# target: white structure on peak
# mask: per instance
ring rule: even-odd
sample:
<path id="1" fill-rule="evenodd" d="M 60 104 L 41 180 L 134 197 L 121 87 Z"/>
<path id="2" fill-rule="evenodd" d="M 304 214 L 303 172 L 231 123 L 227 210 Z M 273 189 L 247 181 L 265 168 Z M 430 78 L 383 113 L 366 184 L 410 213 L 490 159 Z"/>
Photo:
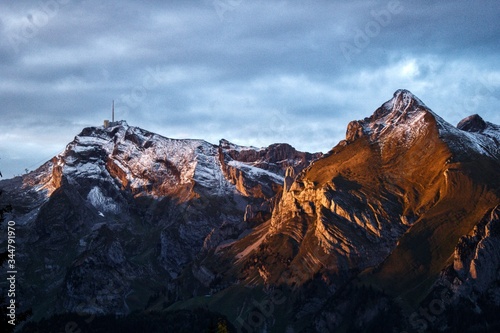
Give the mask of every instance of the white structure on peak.
<path id="1" fill-rule="evenodd" d="M 111 123 L 108 119 L 104 120 L 104 125 L 103 123 L 104 128 L 107 128 L 119 125 L 125 121 L 116 121 L 115 123 L 115 112 L 114 101 L 113 99 L 112 106 L 112 118 Z"/>

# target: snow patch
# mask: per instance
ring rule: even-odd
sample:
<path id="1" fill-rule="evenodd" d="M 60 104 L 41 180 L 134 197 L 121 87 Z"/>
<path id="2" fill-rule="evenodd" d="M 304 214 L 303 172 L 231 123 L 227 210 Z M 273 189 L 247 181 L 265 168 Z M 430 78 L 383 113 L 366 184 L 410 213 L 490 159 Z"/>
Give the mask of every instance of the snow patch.
<path id="1" fill-rule="evenodd" d="M 267 176 L 273 180 L 275 182 L 280 184 L 284 183 L 284 177 L 266 170 L 259 168 L 243 162 L 233 160 L 228 162 L 228 166 L 229 165 L 238 169 L 242 171 L 248 175 L 253 178 L 258 178 L 263 176 Z"/>
<path id="2" fill-rule="evenodd" d="M 103 212 L 115 214 L 119 214 L 120 210 L 119 206 L 115 203 L 113 199 L 105 196 L 102 192 L 98 186 L 94 186 L 87 196 L 87 200 L 99 211 L 99 215 L 104 216 Z"/>
<path id="3" fill-rule="evenodd" d="M 223 138 L 220 142 L 221 147 L 226 150 L 231 150 L 239 152 L 246 151 L 262 151 L 266 149 L 267 148 L 259 148 L 252 146 L 243 146 L 237 145 L 228 141 L 224 139 Z"/>

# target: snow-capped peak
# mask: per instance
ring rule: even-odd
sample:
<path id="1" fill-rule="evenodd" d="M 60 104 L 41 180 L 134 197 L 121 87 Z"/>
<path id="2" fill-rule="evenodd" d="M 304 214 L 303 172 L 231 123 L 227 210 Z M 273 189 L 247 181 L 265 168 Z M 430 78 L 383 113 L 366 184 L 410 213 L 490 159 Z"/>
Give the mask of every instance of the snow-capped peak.
<path id="1" fill-rule="evenodd" d="M 399 89 L 393 94 L 393 98 L 384 104 L 383 107 L 385 110 L 395 112 L 393 111 L 403 112 L 409 110 L 413 110 L 419 107 L 427 108 L 427 106 L 417 97 L 409 91 L 404 89 Z"/>
<path id="2" fill-rule="evenodd" d="M 125 121 L 121 121 L 102 126 L 84 128 L 67 146 L 63 153 L 54 158 L 43 171 L 38 172 L 45 177 L 38 177 L 39 181 L 33 181 L 42 189 L 49 189 L 48 196 L 64 182 L 74 185 L 84 184 L 97 188 L 106 182 L 114 191 L 129 190 L 135 195 L 145 195 L 160 196 L 173 195 L 182 201 L 196 196 L 200 188 L 216 195 L 223 195 L 241 192 L 246 195 L 248 191 L 243 191 L 243 183 L 248 181 L 250 187 L 266 185 L 270 181 L 281 186 L 286 168 L 292 165 L 297 171 L 307 166 L 316 155 L 299 152 L 289 145 L 275 145 L 265 148 L 236 145 L 222 138 L 218 146 L 203 140 L 187 139 L 172 139 L 129 125 Z M 109 213 L 109 205 L 102 207 L 101 203 L 106 201 L 105 195 L 95 191 L 91 193 L 83 193 L 96 208 L 105 213 Z M 273 195 L 274 191 L 271 185 L 268 189 L 260 190 L 267 195 Z"/>
<path id="3" fill-rule="evenodd" d="M 478 115 L 467 117 L 458 124 L 458 128 L 450 124 L 430 109 L 417 97 L 407 90 L 401 89 L 395 92 L 392 99 L 386 102 L 374 112 L 372 116 L 363 120 L 351 122 L 348 126 L 346 139 L 349 143 L 360 137 L 368 137 L 371 142 L 378 142 L 382 148 L 386 142 L 393 142 L 404 147 L 409 147 L 420 137 L 429 133 L 436 133 L 442 141 L 446 143 L 454 153 L 466 156 L 472 152 L 499 158 L 500 126 L 485 121 Z"/>
<path id="4" fill-rule="evenodd" d="M 400 89 L 395 92 L 392 99 L 386 102 L 374 112 L 372 116 L 360 121 L 353 121 L 348 125 L 347 136 L 347 141 L 352 141 L 362 136 L 368 136 L 371 141 L 378 141 L 383 137 L 397 133 L 418 133 L 422 128 L 426 127 L 432 122 L 431 118 L 435 119 L 438 124 L 442 123 L 446 127 L 446 122 L 433 113 L 423 102 L 408 90 Z"/>

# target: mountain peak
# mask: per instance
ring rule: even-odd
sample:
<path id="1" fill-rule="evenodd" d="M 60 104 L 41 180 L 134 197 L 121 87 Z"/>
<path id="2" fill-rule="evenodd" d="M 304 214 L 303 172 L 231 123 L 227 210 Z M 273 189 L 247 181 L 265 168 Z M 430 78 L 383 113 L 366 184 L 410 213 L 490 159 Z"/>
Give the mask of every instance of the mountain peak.
<path id="1" fill-rule="evenodd" d="M 458 123 L 457 128 L 468 132 L 481 132 L 486 129 L 487 125 L 487 123 L 477 114 L 475 114 L 465 118 Z"/>
<path id="2" fill-rule="evenodd" d="M 386 102 L 374 112 L 372 116 L 361 121 L 354 121 L 349 124 L 346 137 L 347 141 L 352 141 L 361 136 L 368 135 L 373 139 L 379 138 L 382 134 L 392 132 L 396 129 L 400 129 L 405 126 L 419 122 L 423 116 L 429 113 L 435 116 L 425 104 L 417 97 L 408 90 L 404 89 L 399 89 L 393 94 L 393 98 Z"/>
<path id="3" fill-rule="evenodd" d="M 405 104 L 409 104 L 411 103 L 423 106 L 425 106 L 425 105 L 421 100 L 408 90 L 404 89 L 397 89 L 393 95 L 393 100 L 400 101 L 401 101 Z"/>
<path id="4" fill-rule="evenodd" d="M 417 97 L 408 90 L 404 89 L 399 89 L 393 94 L 393 98 L 382 105 L 382 107 L 377 110 L 371 118 L 382 118 L 388 116 L 389 114 L 398 115 L 409 112 L 414 111 L 421 108 L 428 109 L 426 105 Z"/>

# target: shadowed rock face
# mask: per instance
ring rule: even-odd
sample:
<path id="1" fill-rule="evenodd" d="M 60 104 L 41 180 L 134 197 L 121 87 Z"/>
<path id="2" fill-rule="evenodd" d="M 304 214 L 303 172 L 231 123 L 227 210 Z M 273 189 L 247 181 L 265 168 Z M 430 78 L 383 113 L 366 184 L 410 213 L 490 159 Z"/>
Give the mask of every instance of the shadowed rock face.
<path id="1" fill-rule="evenodd" d="M 465 235 L 461 237 L 454 251 L 453 271 L 442 277 L 447 279 L 455 285 L 457 294 L 464 296 L 468 296 L 472 290 L 476 291 L 475 296 L 480 295 L 490 289 L 499 278 L 498 274 L 500 265 L 500 206 L 498 206 L 486 214 L 479 224 L 477 224 L 469 235 Z M 500 305 L 500 299 L 496 299 L 497 305 Z"/>
<path id="2" fill-rule="evenodd" d="M 482 119 L 479 115 L 475 114 L 464 119 L 458 123 L 457 127 L 458 129 L 470 132 L 477 132 L 479 133 L 485 130 L 487 126 L 486 122 Z"/>
<path id="3" fill-rule="evenodd" d="M 500 128 L 476 115 L 466 118 L 456 128 L 442 119 L 409 91 L 398 90 L 368 118 L 349 123 L 345 138 L 326 155 L 300 152 L 287 144 L 276 144 L 263 148 L 239 146 L 223 139 L 217 146 L 202 140 L 173 140 L 123 123 L 107 128 L 87 127 L 67 146 L 65 151 L 28 175 L 0 182 L 4 194 L 0 199 L 15 206 L 11 217 L 19 225 L 19 299 L 34 310 L 36 319 L 58 312 L 86 312 L 102 314 L 125 314 L 141 309 L 163 310 L 175 303 L 175 309 L 192 306 L 193 297 L 209 294 L 218 297 L 205 298 L 206 305 L 229 316 L 243 313 L 244 304 L 251 303 L 261 286 L 268 293 L 280 285 L 290 292 L 285 308 L 266 322 L 271 331 L 279 331 L 279 323 L 295 323 L 306 331 L 312 327 L 333 331 L 347 319 L 367 324 L 390 306 L 391 296 L 417 304 L 438 285 L 447 283 L 453 286 L 454 302 L 465 296 L 480 307 L 483 293 L 500 294 L 500 272 L 498 219 L 500 200 Z M 360 310 L 352 283 L 353 277 L 362 285 L 387 292 L 373 301 L 373 309 Z M 241 299 L 241 306 L 232 304 L 235 298 Z"/>

